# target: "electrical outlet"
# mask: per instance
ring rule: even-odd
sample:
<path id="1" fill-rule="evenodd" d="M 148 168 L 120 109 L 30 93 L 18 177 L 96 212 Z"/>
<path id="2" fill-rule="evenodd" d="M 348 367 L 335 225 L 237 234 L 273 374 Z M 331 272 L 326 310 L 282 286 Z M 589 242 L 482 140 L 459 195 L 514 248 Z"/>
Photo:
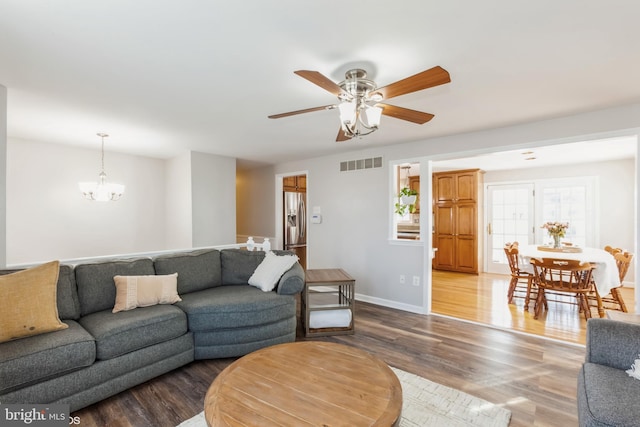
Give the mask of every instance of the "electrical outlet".
<path id="1" fill-rule="evenodd" d="M 406 280 L 405 275 L 400 275 L 399 282 L 401 284 L 405 284 L 406 282 Z"/>
<path id="2" fill-rule="evenodd" d="M 420 277 L 418 276 L 413 276 L 413 286 L 420 286 Z"/>

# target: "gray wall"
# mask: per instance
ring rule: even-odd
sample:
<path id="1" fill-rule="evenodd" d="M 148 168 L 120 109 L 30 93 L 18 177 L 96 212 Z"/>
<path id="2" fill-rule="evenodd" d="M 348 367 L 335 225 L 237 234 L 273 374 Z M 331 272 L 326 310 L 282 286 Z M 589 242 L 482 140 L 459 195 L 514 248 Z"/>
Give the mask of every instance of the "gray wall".
<path id="1" fill-rule="evenodd" d="M 236 230 L 236 194 L 235 190 L 236 158 L 225 157 L 202 153 L 192 152 L 191 165 L 192 189 L 193 247 L 199 247 L 228 244 L 235 242 Z"/>

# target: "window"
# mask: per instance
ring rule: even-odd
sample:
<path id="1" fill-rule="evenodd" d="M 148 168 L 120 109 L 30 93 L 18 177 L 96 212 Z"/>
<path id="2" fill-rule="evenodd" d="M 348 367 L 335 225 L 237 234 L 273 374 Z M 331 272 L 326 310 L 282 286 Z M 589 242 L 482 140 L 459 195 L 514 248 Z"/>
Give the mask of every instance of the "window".
<path id="1" fill-rule="evenodd" d="M 390 165 L 393 169 L 392 201 L 393 215 L 393 224 L 392 239 L 407 241 L 415 241 L 420 240 L 420 162 L 405 162 Z"/>
<path id="2" fill-rule="evenodd" d="M 597 177 L 579 177 L 572 178 L 534 181 L 517 183 L 496 183 L 487 185 L 487 217 L 488 223 L 486 244 L 487 256 L 487 272 L 496 273 L 507 273 L 507 263 L 503 248 L 506 242 L 518 241 L 521 245 L 532 244 L 540 245 L 552 243 L 552 239 L 541 226 L 548 221 L 568 222 L 570 226 L 563 240 L 579 246 L 598 246 L 596 209 L 597 203 Z"/>
<path id="3" fill-rule="evenodd" d="M 507 264 L 506 256 L 503 249 L 506 243 L 518 242 L 523 245 L 533 244 L 534 236 L 533 230 L 535 226 L 534 219 L 534 185 L 530 183 L 522 183 L 520 184 L 492 184 L 487 186 L 487 202 L 488 234 L 487 247 L 489 255 L 489 272 L 502 272 L 501 268 L 497 271 L 492 271 L 491 263 Z"/>
<path id="4" fill-rule="evenodd" d="M 597 242 L 596 238 L 595 197 L 596 177 L 583 177 L 570 179 L 541 181 L 538 186 L 540 205 L 537 216 L 539 220 L 537 238 L 538 243 L 550 243 L 550 238 L 544 230 L 539 228 L 544 223 L 548 221 L 569 222 L 569 228 L 564 239 L 580 246 L 595 246 Z"/>

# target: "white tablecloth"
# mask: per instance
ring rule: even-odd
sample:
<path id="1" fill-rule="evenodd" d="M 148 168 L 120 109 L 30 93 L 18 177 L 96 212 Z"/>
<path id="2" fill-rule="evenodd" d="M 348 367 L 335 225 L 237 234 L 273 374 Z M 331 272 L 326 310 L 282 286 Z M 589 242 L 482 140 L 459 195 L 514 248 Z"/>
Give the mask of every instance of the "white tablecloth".
<path id="1" fill-rule="evenodd" d="M 577 260 L 583 263 L 595 263 L 596 267 L 593 272 L 593 278 L 596 284 L 598 291 L 601 296 L 607 295 L 611 289 L 620 286 L 619 274 L 615 260 L 613 256 L 605 250 L 596 248 L 582 248 L 582 252 L 556 252 L 539 250 L 536 245 L 524 245 L 519 247 L 519 253 L 522 260 L 522 269 L 528 271 L 533 271 L 530 261 L 531 258 L 551 258 L 569 260 Z"/>

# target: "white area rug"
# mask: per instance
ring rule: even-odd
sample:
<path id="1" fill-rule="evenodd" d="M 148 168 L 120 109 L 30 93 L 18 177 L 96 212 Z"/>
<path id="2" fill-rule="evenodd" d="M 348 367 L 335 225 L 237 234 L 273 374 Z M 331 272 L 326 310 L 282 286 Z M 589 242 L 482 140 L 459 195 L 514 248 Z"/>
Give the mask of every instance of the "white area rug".
<path id="1" fill-rule="evenodd" d="M 511 416 L 511 412 L 497 405 L 449 387 L 444 386 L 407 372 L 391 367 L 401 382 L 403 393 L 403 407 L 400 427 L 421 427 L 434 426 L 461 427 L 466 426 L 499 427 L 508 426 Z M 203 412 L 182 423 L 177 427 L 207 427 Z"/>

